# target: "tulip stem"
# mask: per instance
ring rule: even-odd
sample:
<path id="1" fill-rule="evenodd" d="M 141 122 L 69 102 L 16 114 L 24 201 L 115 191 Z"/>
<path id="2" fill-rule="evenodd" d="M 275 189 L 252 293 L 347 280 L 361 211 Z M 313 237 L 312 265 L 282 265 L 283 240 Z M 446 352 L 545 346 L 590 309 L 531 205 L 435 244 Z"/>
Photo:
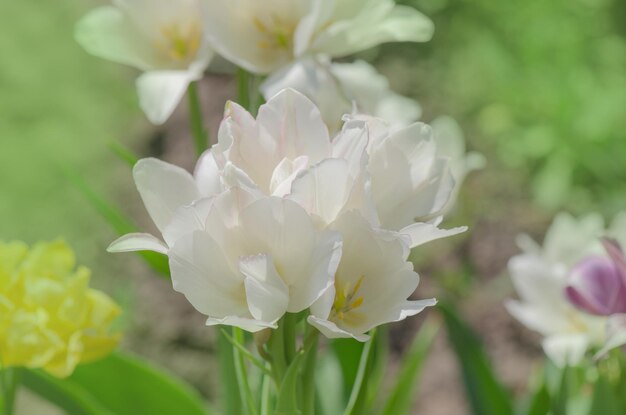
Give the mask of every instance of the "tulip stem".
<path id="1" fill-rule="evenodd" d="M 354 415 L 362 413 L 362 407 L 364 403 L 369 379 L 369 372 L 371 371 L 372 359 L 372 353 L 375 336 L 377 335 L 375 329 L 371 333 L 371 338 L 365 345 L 362 352 L 356 377 L 349 400 L 348 405 L 344 412 L 344 415 Z"/>
<path id="2" fill-rule="evenodd" d="M 199 156 L 207 149 L 210 138 L 207 131 L 204 126 L 203 121 L 203 116 L 198 91 L 197 80 L 189 84 L 188 89 L 189 111 L 191 130 L 193 136 L 197 155 Z"/>
<path id="3" fill-rule="evenodd" d="M 237 81 L 238 101 L 239 105 L 248 110 L 250 110 L 250 102 L 251 104 L 250 95 L 250 75 L 244 68 L 239 68 L 237 72 Z"/>
<path id="4" fill-rule="evenodd" d="M 297 314 L 286 313 L 283 320 L 284 328 L 285 357 L 285 358 L 288 367 L 296 356 L 296 334 Z"/>
<path id="5" fill-rule="evenodd" d="M 272 362 L 271 361 L 272 369 L 277 385 L 281 385 L 282 381 L 287 369 L 287 364 L 285 358 L 284 324 L 284 318 L 279 321 L 278 328 L 274 330 L 269 341 L 269 345 Z"/>
<path id="6" fill-rule="evenodd" d="M 317 352 L 319 341 L 319 333 L 316 329 L 309 325 L 306 325 L 305 334 L 305 338 L 303 348 L 305 356 L 302 379 L 302 403 L 303 415 L 315 415 L 315 400 L 316 396 L 315 377 L 315 372 L 317 357 Z"/>
<path id="7" fill-rule="evenodd" d="M 15 401 L 17 391 L 19 383 L 19 374 L 18 369 L 12 368 L 7 368 L 2 371 L 1 378 L 3 400 L 2 415 L 12 415 L 14 411 Z"/>
<path id="8" fill-rule="evenodd" d="M 245 359 L 239 348 L 235 347 L 233 351 L 234 355 L 234 362 L 238 385 L 241 398 L 245 405 L 243 408 L 246 415 L 257 415 L 257 409 L 252 392 L 249 385 Z M 239 328 L 233 326 L 233 335 L 232 337 L 236 343 L 243 345 L 244 339 L 243 331 Z"/>

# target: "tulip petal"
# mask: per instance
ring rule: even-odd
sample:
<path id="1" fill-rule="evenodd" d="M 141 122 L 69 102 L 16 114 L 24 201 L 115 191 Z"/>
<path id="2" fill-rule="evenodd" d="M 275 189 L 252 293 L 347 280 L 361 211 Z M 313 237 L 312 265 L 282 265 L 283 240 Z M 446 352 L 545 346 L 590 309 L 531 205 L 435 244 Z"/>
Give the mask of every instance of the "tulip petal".
<path id="1" fill-rule="evenodd" d="M 548 336 L 544 339 L 542 343 L 543 348 L 546 354 L 556 365 L 560 367 L 575 366 L 581 362 L 590 344 L 588 336 L 584 334 L 560 334 Z"/>
<path id="2" fill-rule="evenodd" d="M 244 281 L 248 306 L 253 317 L 257 320 L 268 322 L 275 322 L 285 314 L 289 301 L 289 290 L 278 274 L 270 256 L 265 254 L 241 258 L 239 263 L 242 274 L 246 276 Z"/>
<path id="3" fill-rule="evenodd" d="M 180 167 L 152 158 L 139 160 L 133 170 L 134 180 L 148 213 L 159 230 L 163 231 L 170 221 L 174 213 L 179 207 L 190 204 L 201 197 L 192 175 Z"/>
<path id="4" fill-rule="evenodd" d="M 313 102 L 302 94 L 292 89 L 285 89 L 272 98 L 259 109 L 257 123 L 261 132 L 265 132 L 272 145 L 281 157 L 278 161 L 283 158 L 295 159 L 300 156 L 308 156 L 310 164 L 315 164 L 328 157 L 331 153 L 329 133 L 318 109 Z"/>
<path id="5" fill-rule="evenodd" d="M 108 252 L 115 253 L 141 251 L 152 251 L 164 254 L 168 254 L 168 246 L 160 240 L 152 235 L 145 233 L 132 233 L 123 236 L 111 243 L 107 249 Z"/>
<path id="6" fill-rule="evenodd" d="M 207 217 L 210 211 L 213 206 L 214 198 L 205 198 L 197 200 L 186 206 L 182 206 L 178 208 L 172 217 L 171 221 L 166 225 L 162 232 L 164 240 L 171 247 L 180 238 L 197 230 L 204 230 Z"/>
<path id="7" fill-rule="evenodd" d="M 607 339 L 603 347 L 599 350 L 595 356 L 597 358 L 603 357 L 605 355 L 612 349 L 626 345 L 626 314 L 616 314 L 608 318 L 606 334 Z"/>
<path id="8" fill-rule="evenodd" d="M 203 231 L 196 231 L 177 240 L 175 244 L 171 247 L 169 255 L 172 280 L 174 290 L 182 293 L 193 306 L 202 313 L 213 318 L 220 319 L 231 316 L 249 318 L 249 313 L 243 289 L 243 277 L 231 268 L 227 258 L 221 247 L 210 235 Z"/>
<path id="9" fill-rule="evenodd" d="M 356 340 L 361 342 L 365 342 L 369 340 L 370 336 L 366 334 L 354 334 L 340 328 L 334 323 L 328 320 L 322 319 L 311 315 L 307 317 L 307 322 L 316 328 L 325 336 L 330 339 L 343 338 L 352 338 Z"/>
<path id="10" fill-rule="evenodd" d="M 214 196 L 220 193 L 224 190 L 222 185 L 219 166 L 212 150 L 207 150 L 202 154 L 197 163 L 194 172 L 194 177 L 196 181 L 199 192 L 204 196 Z"/>
<path id="11" fill-rule="evenodd" d="M 411 249 L 420 246 L 432 241 L 443 238 L 452 236 L 466 232 L 469 228 L 465 226 L 448 229 L 440 229 L 433 223 L 426 223 L 422 222 L 420 223 L 415 223 L 406 227 L 399 231 L 400 234 L 404 234 L 409 236 L 411 241 L 410 245 Z"/>
<path id="12" fill-rule="evenodd" d="M 135 32 L 122 11 L 115 7 L 109 6 L 104 6 L 95 9 L 82 18 L 77 24 L 75 30 L 75 37 L 79 44 L 90 53 L 101 58 L 132 66 L 142 70 L 149 70 L 152 66 L 149 58 L 145 57 L 143 51 L 147 49 L 140 46 L 140 39 Z"/>
<path id="13" fill-rule="evenodd" d="M 268 323 L 252 319 L 233 316 L 229 316 L 221 319 L 215 318 L 209 318 L 205 321 L 207 326 L 219 326 L 224 325 L 238 327 L 246 331 L 253 333 L 266 329 L 276 329 L 277 325 L 274 323 Z"/>
<path id="14" fill-rule="evenodd" d="M 139 77 L 136 82 L 141 108 L 152 123 L 159 125 L 164 123 L 171 115 L 183 97 L 189 84 L 198 78 L 198 75 L 187 71 L 164 70 L 146 72 Z"/>

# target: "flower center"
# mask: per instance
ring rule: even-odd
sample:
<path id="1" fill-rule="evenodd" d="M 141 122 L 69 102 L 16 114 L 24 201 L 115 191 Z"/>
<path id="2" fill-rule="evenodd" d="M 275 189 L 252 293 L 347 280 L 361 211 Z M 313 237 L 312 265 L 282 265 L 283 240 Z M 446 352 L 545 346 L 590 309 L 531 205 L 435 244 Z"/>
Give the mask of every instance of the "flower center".
<path id="1" fill-rule="evenodd" d="M 161 33 L 162 37 L 156 44 L 157 48 L 163 52 L 167 58 L 177 62 L 187 61 L 195 56 L 200 46 L 201 40 L 201 30 L 198 23 L 194 22 L 186 25 L 175 23 L 161 27 Z"/>
<path id="2" fill-rule="evenodd" d="M 263 39 L 259 40 L 258 45 L 259 49 L 279 49 L 290 50 L 292 47 L 292 41 L 295 30 L 295 24 L 283 20 L 275 16 L 271 16 L 271 24 L 268 25 L 256 17 L 252 20 L 255 26 L 263 35 Z"/>
<path id="3" fill-rule="evenodd" d="M 365 277 L 363 274 L 353 287 L 351 283 L 340 284 L 336 279 L 335 284 L 336 292 L 332 310 L 332 315 L 344 321 L 347 313 L 359 308 L 363 304 L 364 298 L 363 296 L 357 296 L 359 290 Z"/>

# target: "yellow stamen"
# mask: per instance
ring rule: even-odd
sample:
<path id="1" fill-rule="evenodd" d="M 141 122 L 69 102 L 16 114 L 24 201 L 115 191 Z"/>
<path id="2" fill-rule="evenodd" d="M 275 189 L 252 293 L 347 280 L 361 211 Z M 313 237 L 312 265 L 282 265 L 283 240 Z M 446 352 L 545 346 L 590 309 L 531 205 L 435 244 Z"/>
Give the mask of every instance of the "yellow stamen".
<path id="1" fill-rule="evenodd" d="M 358 292 L 360 289 L 365 276 L 364 275 L 359 278 L 354 287 L 349 283 L 341 284 L 336 279 L 335 284 L 335 289 L 336 293 L 333 305 L 332 313 L 339 319 L 343 320 L 346 318 L 346 314 L 362 306 L 364 300 L 363 296 L 356 297 Z"/>
<path id="2" fill-rule="evenodd" d="M 156 47 L 161 50 L 168 59 L 178 62 L 185 61 L 193 58 L 196 54 L 200 46 L 201 40 L 201 33 L 200 26 L 195 22 L 185 26 L 175 23 L 162 27 L 161 32 L 162 39 L 156 42 Z"/>

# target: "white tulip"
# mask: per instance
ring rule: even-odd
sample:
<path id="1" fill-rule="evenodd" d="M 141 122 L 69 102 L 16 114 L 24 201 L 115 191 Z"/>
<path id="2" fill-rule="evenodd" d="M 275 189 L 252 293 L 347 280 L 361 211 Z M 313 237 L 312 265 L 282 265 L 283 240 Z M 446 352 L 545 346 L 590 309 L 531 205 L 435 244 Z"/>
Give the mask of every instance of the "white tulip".
<path id="1" fill-rule="evenodd" d="M 265 197 L 242 204 L 242 199 L 250 199 L 243 190 L 232 189 L 216 197 L 202 227 L 179 238 L 169 252 L 171 273 L 174 289 L 184 294 L 193 306 L 208 317 L 207 325 L 226 324 L 238 326 L 246 330 L 255 331 L 268 327 L 275 328 L 278 320 L 287 312 L 295 313 L 305 310 L 332 286 L 335 272 L 341 255 L 341 238 L 336 232 L 318 230 L 306 212 L 294 202 L 274 197 Z"/>
<path id="2" fill-rule="evenodd" d="M 434 28 L 431 21 L 412 7 L 398 5 L 392 0 L 236 0 L 223 1 L 215 0 L 203 0 L 207 32 L 215 50 L 234 63 L 252 72 L 266 74 L 273 72 L 295 60 L 311 54 L 323 53 L 333 57 L 346 56 L 387 42 L 400 41 L 422 42 L 431 39 Z"/>
<path id="3" fill-rule="evenodd" d="M 329 227 L 342 235 L 343 243 L 343 254 L 335 277 L 334 284 L 312 307 L 307 321 L 329 338 L 342 338 L 351 337 L 364 342 L 370 337 L 365 333 L 379 325 L 402 320 L 418 313 L 426 307 L 436 305 L 436 300 L 432 299 L 412 301 L 408 300 L 419 284 L 419 275 L 414 272 L 412 263 L 407 261 L 410 250 L 408 237 L 394 232 L 374 229 L 371 224 L 356 212 L 346 212 Z"/>
<path id="4" fill-rule="evenodd" d="M 387 120 L 393 126 L 406 126 L 418 120 L 421 115 L 421 108 L 417 102 L 393 92 L 390 88 L 387 78 L 377 72 L 373 66 L 362 60 L 351 63 L 331 63 L 327 56 L 317 56 L 298 61 L 288 67 L 273 74 L 260 87 L 266 100 L 285 88 L 293 88 L 310 98 L 320 109 L 324 120 L 331 131 L 337 131 L 341 129 L 343 115 L 352 112 L 355 105 L 357 112 L 374 116 Z"/>
<path id="5" fill-rule="evenodd" d="M 547 232 L 542 248 L 526 236 L 519 237 L 519 244 L 523 252 L 509 260 L 509 271 L 520 300 L 509 300 L 506 304 L 508 311 L 523 324 L 544 336 L 543 347 L 547 355 L 557 364 L 561 366 L 578 364 L 589 349 L 602 347 L 607 341 L 607 317 L 591 315 L 574 306 L 566 297 L 565 290 L 568 285 L 568 277 L 574 266 L 583 259 L 593 255 L 606 255 L 599 240 L 606 232 L 602 218 L 596 214 L 590 214 L 578 220 L 567 214 L 559 214 Z M 625 216 L 620 216 L 614 223 L 608 233 L 624 242 L 626 238 Z M 615 326 L 608 329 L 615 331 Z"/>
<path id="6" fill-rule="evenodd" d="M 120 63 L 130 65 L 144 72 L 137 80 L 137 87 L 141 106 L 152 123 L 160 124 L 166 121 L 179 103 L 190 83 L 201 78 L 213 55 L 204 33 L 204 27 L 199 0 L 179 0 L 174 2 L 157 0 L 113 0 L 113 6 L 103 6 L 92 11 L 82 18 L 76 26 L 75 36 L 78 42 L 91 54 Z"/>

